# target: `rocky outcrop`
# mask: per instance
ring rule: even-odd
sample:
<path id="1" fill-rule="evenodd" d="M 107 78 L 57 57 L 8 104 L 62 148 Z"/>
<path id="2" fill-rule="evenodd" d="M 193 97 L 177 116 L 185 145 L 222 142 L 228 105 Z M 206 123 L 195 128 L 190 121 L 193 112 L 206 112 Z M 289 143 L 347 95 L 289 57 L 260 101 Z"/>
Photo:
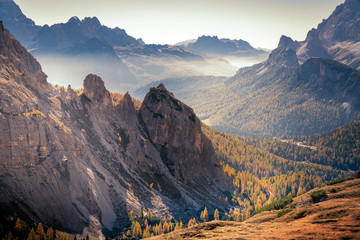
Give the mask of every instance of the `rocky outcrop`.
<path id="1" fill-rule="evenodd" d="M 278 48 L 283 48 L 281 49 L 287 48 L 291 48 L 289 49 L 296 50 L 298 47 L 298 43 L 292 40 L 291 38 L 284 35 L 281 36 L 277 49 Z"/>
<path id="2" fill-rule="evenodd" d="M 226 182 L 230 187 L 230 183 L 225 181 L 221 168 L 218 162 L 210 140 L 201 132 L 201 124 L 199 120 L 192 109 L 175 98 L 173 94 L 167 91 L 164 85 L 160 84 L 157 88 L 152 88 L 145 98 L 139 113 L 149 138 L 160 153 L 162 160 L 176 179 L 189 185 L 203 192 L 212 192 L 211 197 L 217 196 L 221 188 L 226 189 Z"/>
<path id="3" fill-rule="evenodd" d="M 311 29 L 313 30 L 309 31 L 306 39 L 304 44 L 298 49 L 297 53 L 303 62 L 312 57 L 330 58 L 330 56 L 328 53 L 326 48 L 321 40 L 320 40 L 318 31 L 315 29 Z"/>
<path id="4" fill-rule="evenodd" d="M 300 78 L 303 85 L 312 90 L 310 91 L 324 98 L 332 99 L 340 102 L 344 102 L 351 105 L 354 109 L 360 110 L 360 101 L 358 93 L 360 92 L 360 73 L 356 70 L 338 62 L 332 60 L 319 58 L 311 58 L 302 65 L 300 69 Z"/>
<path id="5" fill-rule="evenodd" d="M 85 78 L 84 83 L 83 94 L 97 105 L 103 106 L 107 106 L 112 103 L 111 102 L 110 94 L 106 89 L 104 83 L 104 81 L 99 77 L 93 74 L 90 74 Z"/>
<path id="6" fill-rule="evenodd" d="M 137 118 L 137 112 L 132 99 L 128 91 L 120 101 L 116 107 L 116 111 L 122 114 L 123 119 L 129 124 L 136 122 Z"/>

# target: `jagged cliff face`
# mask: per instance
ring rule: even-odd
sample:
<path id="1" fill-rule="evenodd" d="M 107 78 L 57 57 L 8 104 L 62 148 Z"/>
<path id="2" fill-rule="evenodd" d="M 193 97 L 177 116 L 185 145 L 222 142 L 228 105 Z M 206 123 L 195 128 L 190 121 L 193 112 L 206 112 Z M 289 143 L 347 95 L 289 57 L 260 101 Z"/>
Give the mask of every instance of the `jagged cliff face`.
<path id="1" fill-rule="evenodd" d="M 207 194 L 215 190 L 220 186 L 224 186 L 225 177 L 223 179 L 222 169 L 218 162 L 210 140 L 201 132 L 201 125 L 193 110 L 175 98 L 173 94 L 167 91 L 165 87 L 161 84 L 156 88 L 152 88 L 145 98 L 139 113 L 145 127 L 145 130 L 148 135 L 150 140 L 159 152 L 162 160 L 168 168 L 171 174 L 178 180 L 196 188 L 200 192 Z M 202 169 L 200 173 L 198 169 L 200 165 Z M 207 197 L 213 198 L 211 194 Z M 229 186 L 232 183 L 228 182 Z"/>
<path id="2" fill-rule="evenodd" d="M 26 84 L 40 90 L 45 91 L 47 90 L 48 86 L 46 79 L 46 75 L 43 73 L 40 65 L 34 57 L 9 33 L 7 29 L 1 24 L 0 29 L 0 45 L 1 77 L 7 79 L 14 78 L 17 82 Z"/>
<path id="3" fill-rule="evenodd" d="M 360 0 L 346 0 L 343 4 L 339 5 L 331 15 L 321 23 L 319 24 L 317 28 L 309 31 L 305 41 L 299 42 L 293 40 L 291 44 L 296 46 L 296 50 L 299 60 L 303 63 L 310 58 L 314 57 L 329 58 L 351 66 L 358 69 L 360 68 Z"/>
<path id="4" fill-rule="evenodd" d="M 70 88 L 60 90 L 48 84 L 39 64 L 5 29 L 0 32 L 0 203 L 20 209 L 36 220 L 40 220 L 46 225 L 76 233 L 86 232 L 92 236 L 99 236 L 104 228 L 114 231 L 128 221 L 127 212 L 133 209 L 135 214 L 140 214 L 141 209 L 150 209 L 160 217 L 170 215 L 184 220 L 200 208 L 203 203 L 211 207 L 214 202 L 227 188 L 228 179 L 222 174 L 210 142 L 201 132 L 199 121 L 191 109 L 179 101 L 173 102 L 174 97 L 161 86 L 155 90 L 166 97 L 159 102 L 153 101 L 150 92 L 138 114 L 128 93 L 114 106 L 102 79 L 92 73 L 86 77 L 82 92 L 78 93 Z M 154 118 L 153 111 L 160 115 Z M 184 214 L 183 208 L 190 209 Z"/>

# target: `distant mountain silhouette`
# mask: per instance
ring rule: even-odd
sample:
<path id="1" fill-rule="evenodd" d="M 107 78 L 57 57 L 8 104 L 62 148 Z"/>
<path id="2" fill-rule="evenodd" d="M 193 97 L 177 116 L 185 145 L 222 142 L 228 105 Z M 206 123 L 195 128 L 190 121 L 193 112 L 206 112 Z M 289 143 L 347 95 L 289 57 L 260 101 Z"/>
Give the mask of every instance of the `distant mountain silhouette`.
<path id="1" fill-rule="evenodd" d="M 81 20 L 76 17 L 72 17 L 67 23 L 63 23 L 57 24 L 51 26 L 45 25 L 34 38 L 33 41 L 34 42 L 31 48 L 39 49 L 46 48 L 50 48 L 58 50 L 70 48 L 88 40 L 92 38 L 97 38 L 106 40 L 110 45 L 115 46 L 130 46 L 128 45 L 138 46 L 140 45 L 136 39 L 126 34 L 125 30 L 118 28 L 111 29 L 105 26 L 101 25 L 100 21 L 95 17 L 88 17 Z"/>
<path id="2" fill-rule="evenodd" d="M 31 42 L 33 38 L 38 32 L 42 26 L 37 26 L 32 20 L 26 17 L 16 3 L 12 0 L 0 0 L 0 20 L 2 20 L 5 28 L 9 29 L 14 36 L 25 46 L 28 46 Z"/>
<path id="3" fill-rule="evenodd" d="M 176 44 L 176 45 L 188 50 L 204 54 L 216 56 L 240 56 L 244 57 L 249 56 L 254 56 L 262 54 L 266 54 L 266 52 L 262 50 L 258 50 L 252 47 L 249 43 L 245 41 L 240 39 L 241 40 L 220 39 L 216 36 L 200 36 L 196 41 L 192 40 Z"/>

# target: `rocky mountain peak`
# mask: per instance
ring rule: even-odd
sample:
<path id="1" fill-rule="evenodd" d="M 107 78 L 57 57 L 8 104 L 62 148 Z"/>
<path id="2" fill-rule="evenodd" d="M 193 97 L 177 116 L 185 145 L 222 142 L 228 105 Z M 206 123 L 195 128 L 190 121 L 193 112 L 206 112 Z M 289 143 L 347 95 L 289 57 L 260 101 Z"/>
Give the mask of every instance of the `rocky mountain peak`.
<path id="1" fill-rule="evenodd" d="M 167 90 L 164 85 L 163 83 L 160 83 L 157 88 L 158 89 L 164 91 L 168 92 L 167 91 Z M 171 92 L 171 94 L 172 94 L 172 93 Z"/>
<path id="2" fill-rule="evenodd" d="M 161 158 L 175 178 L 188 184 L 197 186 L 199 191 L 203 191 L 213 189 L 214 193 L 219 192 L 219 186 L 224 182 L 214 182 L 212 179 L 224 180 L 221 168 L 216 165 L 216 156 L 210 140 L 202 133 L 200 120 L 196 116 L 194 112 L 191 108 L 175 98 L 173 94 L 168 91 L 162 83 L 158 87 L 150 89 L 144 100 L 139 112 L 140 117 L 149 136 L 149 138 L 161 154 Z"/>
<path id="3" fill-rule="evenodd" d="M 278 47 L 279 48 L 289 48 L 295 50 L 297 47 L 297 45 L 295 41 L 293 41 L 293 39 L 284 35 L 282 35 L 279 42 Z"/>
<path id="4" fill-rule="evenodd" d="M 85 17 L 83 21 L 83 23 L 91 26 L 101 26 L 101 24 L 98 18 L 96 17 Z"/>
<path id="5" fill-rule="evenodd" d="M 124 95 L 124 96 L 115 107 L 116 111 L 121 114 L 123 119 L 129 124 L 132 124 L 136 122 L 135 120 L 137 117 L 137 112 L 133 101 L 132 98 L 128 92 Z"/>
<path id="6" fill-rule="evenodd" d="M 77 23 L 81 23 L 80 19 L 76 16 L 74 16 L 70 18 L 67 23 L 69 24 L 74 23 L 79 24 Z"/>
<path id="7" fill-rule="evenodd" d="M 89 99 L 95 103 L 103 105 L 107 105 L 111 104 L 111 101 L 110 94 L 105 87 L 104 82 L 99 76 L 92 74 L 88 74 L 84 81 L 84 87 L 83 92 Z"/>
<path id="8" fill-rule="evenodd" d="M 305 43 L 302 47 L 298 49 L 298 55 L 300 55 L 300 60 L 304 61 L 311 57 L 314 57 L 329 58 L 329 55 L 323 43 L 320 39 L 318 30 L 317 29 L 313 29 L 308 32 L 307 37 L 305 41 Z"/>

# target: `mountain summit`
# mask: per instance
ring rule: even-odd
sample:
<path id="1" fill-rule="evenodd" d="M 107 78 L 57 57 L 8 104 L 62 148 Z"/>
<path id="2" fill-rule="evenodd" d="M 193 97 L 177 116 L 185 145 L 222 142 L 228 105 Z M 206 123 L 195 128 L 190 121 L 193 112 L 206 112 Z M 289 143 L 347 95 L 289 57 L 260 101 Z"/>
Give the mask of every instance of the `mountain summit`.
<path id="1" fill-rule="evenodd" d="M 100 21 L 95 17 L 90 18 L 90 17 L 85 18 L 82 20 L 76 17 L 71 17 L 67 23 L 63 23 L 57 24 L 51 26 L 45 25 L 34 38 L 31 48 L 41 49 L 42 48 L 52 48 L 52 50 L 56 50 L 67 49 L 77 45 L 84 42 L 89 39 L 94 38 L 103 39 L 110 43 L 113 46 L 126 46 L 130 45 L 139 46 L 139 44 L 136 39 L 126 34 L 125 30 L 118 28 L 111 29 L 105 26 L 101 25 Z"/>

